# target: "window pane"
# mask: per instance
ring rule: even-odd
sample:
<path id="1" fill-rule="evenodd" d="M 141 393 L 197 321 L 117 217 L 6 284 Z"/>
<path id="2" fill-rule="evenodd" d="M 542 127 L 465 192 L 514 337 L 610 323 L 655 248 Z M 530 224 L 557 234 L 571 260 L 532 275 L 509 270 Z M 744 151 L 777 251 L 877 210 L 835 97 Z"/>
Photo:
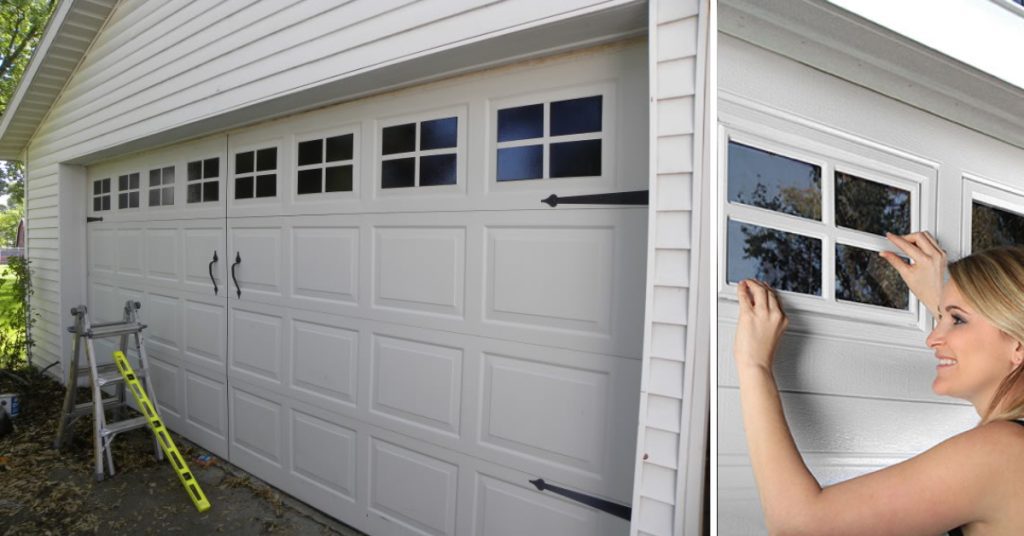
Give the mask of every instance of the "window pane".
<path id="1" fill-rule="evenodd" d="M 98 196 L 101 192 L 102 186 L 101 181 L 97 181 L 93 183 L 93 194 Z"/>
<path id="2" fill-rule="evenodd" d="M 276 196 L 276 174 L 269 174 L 267 175 L 261 175 L 256 178 L 256 197 L 272 197 Z"/>
<path id="3" fill-rule="evenodd" d="M 123 175 L 118 178 L 119 191 L 123 191 L 128 189 L 128 177 L 127 175 Z"/>
<path id="4" fill-rule="evenodd" d="M 586 140 L 573 142 L 555 143 L 550 144 L 550 176 L 554 178 L 565 177 L 597 176 L 601 175 L 601 140 Z"/>
<path id="5" fill-rule="evenodd" d="M 250 176 L 248 177 L 243 177 L 235 179 L 235 198 L 238 199 L 252 198 L 254 189 L 253 186 L 254 178 Z"/>
<path id="6" fill-rule="evenodd" d="M 101 198 L 97 197 L 93 199 L 93 210 L 96 211 L 101 211 L 102 209 L 102 202 Z"/>
<path id="7" fill-rule="evenodd" d="M 551 105 L 550 132 L 552 136 L 593 132 L 600 132 L 602 127 L 602 95 L 584 98 L 552 102 Z"/>
<path id="8" fill-rule="evenodd" d="M 385 155 L 415 151 L 416 123 L 410 123 L 408 124 L 398 125 L 384 128 L 382 131 L 382 154 Z"/>
<path id="9" fill-rule="evenodd" d="M 169 206 L 174 204 L 174 190 L 172 186 L 168 188 L 163 188 L 163 193 L 162 206 Z"/>
<path id="10" fill-rule="evenodd" d="M 298 165 L 302 166 L 307 165 L 321 163 L 323 162 L 323 141 L 318 139 L 302 142 L 298 144 Z"/>
<path id="11" fill-rule="evenodd" d="M 254 152 L 236 153 L 235 172 L 236 174 L 247 173 L 251 173 L 254 169 Z"/>
<path id="12" fill-rule="evenodd" d="M 905 310 L 909 308 L 909 290 L 894 268 L 875 251 L 845 245 L 837 244 L 835 261 L 836 283 L 836 299 Z"/>
<path id="13" fill-rule="evenodd" d="M 420 150 L 427 150 L 445 148 L 453 148 L 457 146 L 457 129 L 458 121 L 457 116 L 429 121 L 425 121 L 420 124 Z"/>
<path id="14" fill-rule="evenodd" d="M 111 197 L 108 195 L 106 195 L 102 197 L 102 210 L 106 211 L 111 209 Z"/>
<path id="15" fill-rule="evenodd" d="M 503 181 L 529 179 L 538 179 L 543 177 L 543 146 L 539 145 L 530 146 L 498 149 L 497 154 L 497 181 Z"/>
<path id="16" fill-rule="evenodd" d="M 352 191 L 353 187 L 352 166 L 348 165 L 340 166 L 329 167 L 325 169 L 325 192 Z"/>
<path id="17" fill-rule="evenodd" d="M 412 158 L 401 158 L 399 159 L 383 161 L 381 173 L 382 179 L 381 188 L 410 187 L 415 185 L 415 160 Z"/>
<path id="18" fill-rule="evenodd" d="M 312 194 L 321 192 L 322 174 L 322 169 L 309 169 L 307 170 L 299 170 L 297 178 L 297 194 Z"/>
<path id="19" fill-rule="evenodd" d="M 457 177 L 456 170 L 457 158 L 455 154 L 444 154 L 420 157 L 420 186 L 447 185 L 456 184 Z"/>
<path id="20" fill-rule="evenodd" d="M 190 181 L 198 180 L 202 178 L 202 161 L 196 161 L 194 162 L 189 162 L 187 165 L 187 173 L 188 175 L 187 180 Z"/>
<path id="21" fill-rule="evenodd" d="M 338 136 L 327 138 L 326 143 L 326 162 L 349 160 L 353 159 L 353 141 L 354 137 L 351 133 L 346 135 Z"/>
<path id="22" fill-rule="evenodd" d="M 734 283 L 747 278 L 760 279 L 776 289 L 821 296 L 821 271 L 822 241 L 816 238 L 729 220 L 727 235 L 727 280 Z"/>
<path id="23" fill-rule="evenodd" d="M 498 130 L 497 141 L 501 142 L 543 137 L 544 105 L 540 104 L 503 109 L 498 111 Z"/>
<path id="24" fill-rule="evenodd" d="M 129 183 L 130 189 L 138 189 L 140 184 L 140 177 L 139 173 L 133 173 L 129 175 Z"/>
<path id="25" fill-rule="evenodd" d="M 874 234 L 884 235 L 886 231 L 901 235 L 910 234 L 911 207 L 909 191 L 860 178 L 846 173 L 835 172 L 836 183 L 835 200 L 837 225 Z"/>
<path id="26" fill-rule="evenodd" d="M 209 182 L 204 182 L 202 186 L 203 186 L 203 202 L 218 201 L 219 199 L 219 182 L 215 181 L 211 181 Z"/>
<path id="27" fill-rule="evenodd" d="M 187 188 L 187 203 L 197 203 L 202 201 L 202 192 L 201 187 L 204 185 L 196 183 L 198 184 L 189 184 Z"/>
<path id="28" fill-rule="evenodd" d="M 111 179 L 107 178 L 108 179 L 104 179 L 101 181 L 102 187 L 102 193 L 110 193 L 111 181 Z"/>
<path id="29" fill-rule="evenodd" d="M 149 206 L 159 206 L 161 197 L 160 194 L 160 190 L 156 189 L 149 190 Z"/>
<path id="30" fill-rule="evenodd" d="M 128 194 L 129 198 L 129 204 L 130 208 L 137 208 L 139 205 L 139 191 L 133 191 Z"/>
<path id="31" fill-rule="evenodd" d="M 976 202 L 972 202 L 972 251 L 976 252 L 999 246 L 1024 244 L 1024 216 Z"/>
<path id="32" fill-rule="evenodd" d="M 171 167 L 166 167 L 162 169 L 163 184 L 173 184 L 175 177 L 175 169 L 172 165 Z"/>
<path id="33" fill-rule="evenodd" d="M 276 148 L 268 148 L 257 151 L 256 156 L 256 170 L 259 171 L 275 170 L 277 166 L 277 149 Z"/>
<path id="34" fill-rule="evenodd" d="M 219 177 L 219 158 L 211 158 L 203 161 L 203 177 L 206 178 Z"/>
<path id="35" fill-rule="evenodd" d="M 161 170 L 157 169 L 149 171 L 149 187 L 157 186 L 161 184 Z"/>
<path id="36" fill-rule="evenodd" d="M 741 203 L 816 220 L 821 220 L 821 167 L 730 141 L 728 151 L 728 189 L 729 201 Z"/>

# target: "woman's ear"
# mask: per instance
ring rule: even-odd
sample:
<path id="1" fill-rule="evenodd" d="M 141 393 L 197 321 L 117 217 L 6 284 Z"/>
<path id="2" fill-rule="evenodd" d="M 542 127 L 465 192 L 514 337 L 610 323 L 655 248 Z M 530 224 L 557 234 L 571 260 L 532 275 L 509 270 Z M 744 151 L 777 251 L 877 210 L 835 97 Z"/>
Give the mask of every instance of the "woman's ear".
<path id="1" fill-rule="evenodd" d="M 1015 341 L 1015 347 L 1013 353 L 1011 357 L 1011 362 L 1014 369 L 1020 366 L 1024 361 L 1024 344 L 1020 341 Z"/>

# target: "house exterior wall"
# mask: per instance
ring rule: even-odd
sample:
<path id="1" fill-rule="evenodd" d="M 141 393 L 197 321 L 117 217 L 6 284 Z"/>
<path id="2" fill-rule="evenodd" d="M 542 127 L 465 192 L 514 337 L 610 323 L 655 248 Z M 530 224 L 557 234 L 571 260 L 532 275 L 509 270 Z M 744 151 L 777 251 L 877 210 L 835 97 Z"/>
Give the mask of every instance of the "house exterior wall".
<path id="1" fill-rule="evenodd" d="M 32 140 L 26 153 L 28 234 L 36 286 L 32 307 L 36 313 L 34 361 L 43 366 L 68 355 L 70 345 L 61 328 L 70 307 L 85 301 L 84 275 L 62 285 L 61 261 L 84 267 L 84 256 L 63 260 L 57 249 L 85 237 L 69 226 L 58 227 L 63 204 L 81 203 L 61 186 L 60 164 L 92 162 L 100 152 L 259 103 L 452 46 L 498 37 L 509 32 L 631 2 L 582 0 L 555 3 L 528 1 L 481 2 L 476 0 L 305 2 L 150 2 L 127 0 L 118 5 Z M 181 141 L 170 137 L 149 143 Z M 308 107 L 320 104 L 306 100 L 302 105 Z"/>
<path id="2" fill-rule="evenodd" d="M 953 260 L 965 254 L 970 241 L 968 183 L 981 182 L 1018 194 L 1024 186 L 1018 170 L 1024 150 L 818 70 L 732 36 L 719 33 L 719 154 L 729 132 L 754 132 L 761 138 L 792 145 L 838 149 L 849 163 L 884 162 L 897 164 L 921 177 L 920 228 L 933 232 Z M 936 396 L 930 388 L 934 373 L 933 353 L 923 344 L 932 322 L 922 311 L 921 320 L 898 326 L 866 309 L 856 317 L 841 318 L 793 304 L 799 300 L 789 293 L 782 298 L 791 315 L 791 326 L 776 357 L 776 373 L 789 425 L 809 467 L 822 485 L 829 485 L 900 462 L 977 423 L 975 409 L 959 400 Z M 719 279 L 718 400 L 719 533 L 723 534 L 765 534 L 756 487 L 749 464 L 740 411 L 738 383 L 731 353 L 736 314 L 735 287 Z M 726 191 L 726 176 L 719 175 L 719 192 Z"/>
<path id="3" fill-rule="evenodd" d="M 684 2 L 654 1 L 650 3 L 651 145 L 652 154 L 648 248 L 647 308 L 639 438 L 638 443 L 637 483 L 634 489 L 634 522 L 631 534 L 665 535 L 698 532 L 700 509 L 686 510 L 687 499 L 701 492 L 702 448 L 692 450 L 690 456 L 679 456 L 696 436 L 702 440 L 705 431 L 698 425 L 691 426 L 692 413 L 707 414 L 706 383 L 708 354 L 695 352 L 695 337 L 687 331 L 700 325 L 693 321 L 700 261 L 707 261 L 698 247 L 700 229 L 697 213 L 704 175 L 700 173 L 702 140 L 698 122 L 704 108 L 702 94 L 705 45 L 698 30 L 707 16 L 708 3 L 690 0 Z"/>
<path id="4" fill-rule="evenodd" d="M 114 155 L 174 143 L 289 113 L 396 87 L 393 77 L 372 88 L 373 72 L 461 45 L 492 47 L 507 34 L 639 3 L 624 1 L 571 0 L 566 2 L 434 0 L 420 1 L 357 1 L 338 6 L 324 2 L 149 2 L 130 0 L 119 3 L 26 149 L 28 238 L 36 291 L 32 305 L 36 313 L 34 362 L 38 367 L 69 358 L 70 342 L 63 329 L 69 308 L 86 301 L 85 166 Z M 692 0 L 661 0 L 650 3 L 652 85 L 652 165 L 651 230 L 648 259 L 655 266 L 649 274 L 644 390 L 638 442 L 649 456 L 636 464 L 633 529 L 634 534 L 675 534 L 699 525 L 697 515 L 684 518 L 684 507 L 699 512 L 699 488 L 683 494 L 687 484 L 701 481 L 702 447 L 689 457 L 686 448 L 703 443 L 704 428 L 690 435 L 690 423 L 701 423 L 707 410 L 705 382 L 708 356 L 695 356 L 695 338 L 687 335 L 698 294 L 691 291 L 698 266 L 708 260 L 697 248 L 696 201 L 702 190 L 700 172 L 701 131 L 694 123 L 703 105 L 702 74 L 708 3 Z M 343 89 L 332 97 L 321 92 L 310 99 L 297 98 L 261 109 L 261 104 L 329 86 Z M 423 67 L 398 83 L 404 85 L 451 72 L 449 61 L 436 74 Z M 372 81 L 346 90 L 346 79 L 359 76 Z M 466 60 L 466 71 L 490 65 Z M 589 43 L 585 37 L 569 46 Z"/>

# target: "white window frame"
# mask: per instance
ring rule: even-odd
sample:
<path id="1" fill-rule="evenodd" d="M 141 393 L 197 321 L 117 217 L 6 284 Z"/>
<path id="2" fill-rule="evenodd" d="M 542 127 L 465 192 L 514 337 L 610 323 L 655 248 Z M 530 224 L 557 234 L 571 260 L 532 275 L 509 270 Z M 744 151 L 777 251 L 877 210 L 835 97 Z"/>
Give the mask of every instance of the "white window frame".
<path id="1" fill-rule="evenodd" d="M 143 173 L 137 170 L 135 171 L 128 171 L 116 174 L 117 178 L 117 196 L 116 211 L 139 211 L 143 206 Z M 130 206 L 130 194 L 135 192 L 138 196 L 138 204 L 134 207 Z M 128 195 L 128 201 L 129 205 L 123 208 L 119 205 L 122 193 Z M 130 181 L 132 175 L 138 175 L 138 186 L 135 188 L 131 188 Z M 129 187 L 123 190 L 120 187 L 121 177 L 127 177 Z M 112 208 L 116 207 L 112 199 Z"/>
<path id="2" fill-rule="evenodd" d="M 974 174 L 964 172 L 962 176 L 962 194 L 961 251 L 964 257 L 973 253 L 972 240 L 973 221 L 972 216 L 973 205 L 975 201 L 1024 217 L 1024 191 L 1015 189 L 993 180 Z"/>
<path id="3" fill-rule="evenodd" d="M 468 155 L 467 142 L 468 115 L 466 106 L 462 105 L 375 120 L 374 128 L 373 159 L 373 191 L 377 197 L 416 197 L 425 195 L 461 193 L 466 191 L 466 172 Z M 443 154 L 456 154 L 456 183 L 448 185 L 424 186 L 419 185 L 420 177 L 419 158 L 425 156 L 440 155 Z M 455 148 L 420 150 L 420 124 L 424 122 L 452 117 L 457 117 L 457 135 Z M 383 130 L 389 127 L 409 123 L 416 123 L 416 134 L 414 151 L 383 155 Z M 414 158 L 414 185 L 406 187 L 382 188 L 382 168 L 383 162 L 403 158 Z"/>
<path id="4" fill-rule="evenodd" d="M 291 142 L 294 152 L 292 168 L 293 184 L 289 191 L 293 203 L 313 203 L 338 199 L 359 199 L 361 176 L 360 155 L 361 145 L 359 123 L 345 126 L 300 133 L 292 136 Z M 324 170 L 328 167 L 333 167 L 339 165 L 350 165 L 352 169 L 352 190 L 348 191 L 330 192 L 323 191 L 313 194 L 298 194 L 298 172 L 310 169 L 319 169 Z M 299 165 L 299 144 L 307 141 L 320 140 L 343 135 L 352 135 L 353 139 L 352 158 L 348 160 L 327 162 L 322 162 L 318 164 Z M 321 187 L 324 187 L 324 178 L 322 177 Z"/>
<path id="5" fill-rule="evenodd" d="M 876 251 L 894 249 L 884 236 L 842 228 L 835 225 L 834 195 L 834 171 L 845 172 L 867 180 L 909 191 L 911 207 L 911 233 L 925 228 L 924 222 L 930 223 L 933 179 L 921 172 L 920 163 L 894 150 L 773 110 L 770 127 L 759 121 L 756 114 L 736 116 L 720 111 L 719 146 L 719 207 L 718 280 L 719 315 L 725 318 L 737 318 L 736 284 L 727 282 L 727 226 L 730 219 L 822 239 L 822 293 L 821 297 L 782 291 L 793 331 L 831 335 L 838 338 L 849 338 L 868 333 L 875 340 L 906 345 L 908 331 L 926 330 L 928 312 L 911 293 L 906 312 L 878 306 L 837 300 L 835 296 L 835 248 L 837 243 Z M 728 199 L 728 144 L 730 140 L 816 165 L 821 166 L 822 219 L 817 221 L 757 207 L 731 203 Z"/>
<path id="6" fill-rule="evenodd" d="M 280 143 L 276 141 L 267 141 L 262 143 L 254 143 L 232 149 L 227 156 L 229 160 L 228 175 L 230 182 L 230 187 L 226 189 L 230 199 L 230 203 L 255 204 L 277 203 L 285 197 L 282 193 L 282 187 L 289 182 L 284 180 L 283 151 Z M 252 152 L 254 154 L 253 171 L 240 174 L 244 177 L 251 176 L 253 180 L 253 196 L 242 198 L 236 198 L 236 182 L 239 177 L 236 167 L 236 159 L 238 154 Z M 257 176 L 273 173 L 275 177 L 275 196 L 257 196 Z M 274 169 L 259 171 L 257 167 L 258 152 L 273 148 L 276 152 L 276 165 Z"/>
<path id="7" fill-rule="evenodd" d="M 487 148 L 487 182 L 488 190 L 497 192 L 523 190 L 549 190 L 560 184 L 573 189 L 583 185 L 605 188 L 611 187 L 615 171 L 615 154 L 617 149 L 616 126 L 617 91 L 614 83 L 599 83 L 572 86 L 523 94 L 512 97 L 488 100 Z M 602 96 L 602 116 L 601 131 L 588 133 L 554 136 L 550 136 L 550 107 L 552 102 L 584 98 L 593 96 Z M 550 147 L 552 143 L 601 139 L 601 175 L 554 178 L 550 177 Z M 498 114 L 499 110 L 542 103 L 544 110 L 543 136 L 536 138 L 501 142 L 497 142 Z M 534 145 L 543 145 L 542 178 L 532 179 L 497 181 L 497 153 L 498 149 Z"/>
<path id="8" fill-rule="evenodd" d="M 108 176 L 100 179 L 95 179 L 91 181 L 91 193 L 89 209 L 91 213 L 111 213 L 115 208 L 116 193 L 114 191 L 114 176 Z M 95 184 L 103 182 L 101 181 L 108 181 L 108 188 L 107 192 L 98 194 L 92 193 L 94 192 Z M 108 208 L 98 210 L 94 208 L 94 202 L 97 198 L 102 200 L 103 196 L 108 199 Z"/>
<path id="9" fill-rule="evenodd" d="M 167 207 L 173 207 L 177 204 L 178 196 L 177 192 L 178 172 L 177 167 L 173 162 L 167 164 L 150 167 L 145 176 L 145 191 L 146 207 L 150 209 L 163 210 L 167 210 Z M 155 205 L 150 203 L 150 197 L 153 190 L 159 191 L 160 203 Z M 151 178 L 154 171 L 160 173 L 160 183 L 154 187 L 151 183 Z M 165 173 L 166 169 L 171 169 L 174 177 L 170 183 L 165 182 L 166 178 Z M 164 203 L 164 196 L 167 189 L 171 190 L 172 203 Z"/>
<path id="10" fill-rule="evenodd" d="M 184 159 L 183 196 L 183 202 L 180 204 L 186 207 L 198 207 L 209 206 L 208 203 L 222 203 L 226 194 L 227 188 L 220 188 L 223 171 L 227 168 L 218 160 L 217 167 L 218 175 L 214 177 L 205 177 L 205 161 L 213 159 L 223 159 L 224 155 L 215 155 L 203 158 L 193 158 L 189 157 Z M 206 183 L 218 182 L 218 198 L 216 201 L 212 200 L 206 200 L 204 191 Z M 190 185 L 199 185 L 201 201 L 193 202 L 189 202 L 188 197 L 188 190 Z M 189 180 L 189 165 L 196 162 L 200 163 L 200 178 L 196 180 Z"/>

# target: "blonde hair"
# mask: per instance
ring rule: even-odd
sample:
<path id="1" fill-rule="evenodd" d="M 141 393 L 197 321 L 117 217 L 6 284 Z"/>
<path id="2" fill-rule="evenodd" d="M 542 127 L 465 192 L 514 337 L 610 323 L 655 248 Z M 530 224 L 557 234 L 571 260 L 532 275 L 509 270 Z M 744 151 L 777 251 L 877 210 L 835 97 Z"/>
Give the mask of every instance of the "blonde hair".
<path id="1" fill-rule="evenodd" d="M 949 265 L 950 278 L 967 301 L 994 325 L 1009 336 L 1024 344 L 1024 246 L 1005 246 L 985 250 L 963 258 Z M 1003 379 L 982 418 L 982 424 L 997 420 L 1012 420 L 1024 418 L 1024 390 L 1018 387 L 1024 385 L 1024 365 L 1017 367 Z"/>

